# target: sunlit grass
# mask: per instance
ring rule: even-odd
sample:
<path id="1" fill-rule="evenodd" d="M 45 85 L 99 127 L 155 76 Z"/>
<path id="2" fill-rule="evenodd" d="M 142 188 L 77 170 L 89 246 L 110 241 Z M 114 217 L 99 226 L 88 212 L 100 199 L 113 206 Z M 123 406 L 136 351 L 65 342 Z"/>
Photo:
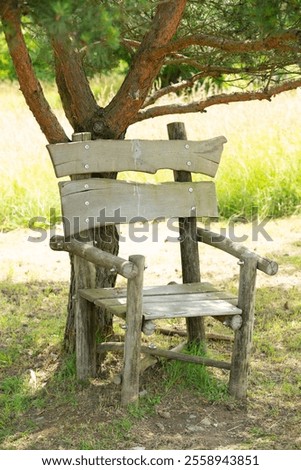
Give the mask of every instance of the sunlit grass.
<path id="1" fill-rule="evenodd" d="M 300 212 L 301 184 L 301 139 L 299 126 L 300 106 L 299 91 L 277 97 L 271 102 L 255 102 L 216 106 L 208 109 L 207 113 L 167 116 L 135 124 L 128 129 L 126 138 L 157 139 L 168 139 L 166 123 L 177 121 L 184 121 L 186 127 L 188 138 L 192 140 L 200 140 L 224 134 L 228 140 L 216 178 L 220 215 L 226 218 L 239 215 L 250 219 L 258 213 L 262 216 L 282 217 Z M 0 183 L 2 190 L 2 197 L 0 201 L 0 229 L 5 230 L 27 226 L 33 217 L 42 217 L 47 226 L 51 207 L 59 214 L 60 206 L 56 180 L 45 145 L 47 142 L 26 104 L 17 84 L 1 83 L 0 88 L 1 109 L 0 114 L 1 142 L 0 155 Z M 104 105 L 113 95 L 114 90 L 120 83 L 120 77 L 114 77 L 114 87 L 108 78 L 102 82 L 96 78 L 92 84 L 100 104 Z M 60 107 L 60 100 L 53 86 L 45 85 L 45 93 L 67 133 L 71 138 L 72 130 Z M 172 172 L 161 171 L 158 175 L 146 177 L 149 182 L 156 182 L 172 178 Z M 129 178 L 132 176 L 127 174 L 122 177 Z"/>

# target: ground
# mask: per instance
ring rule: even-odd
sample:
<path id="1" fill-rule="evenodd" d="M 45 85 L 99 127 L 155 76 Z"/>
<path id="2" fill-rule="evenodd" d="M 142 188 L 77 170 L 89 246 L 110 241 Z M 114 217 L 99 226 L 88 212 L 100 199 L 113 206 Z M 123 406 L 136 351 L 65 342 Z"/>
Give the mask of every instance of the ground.
<path id="1" fill-rule="evenodd" d="M 61 361 L 60 352 L 54 348 L 43 350 L 32 365 L 32 381 L 44 381 L 43 406 L 30 409 L 18 417 L 18 424 L 2 444 L 2 448 L 23 449 L 56 449 L 87 448 L 128 449 L 136 448 L 155 449 L 301 449 L 300 425 L 301 417 L 300 395 L 301 391 L 300 346 L 295 348 L 298 354 L 288 353 L 281 356 L 281 350 L 287 341 L 282 336 L 271 355 L 272 338 L 265 349 L 258 338 L 252 359 L 248 399 L 244 402 L 236 403 L 230 399 L 218 400 L 209 399 L 182 384 L 170 384 L 166 388 L 167 373 L 165 368 L 157 364 L 145 373 L 141 383 L 142 397 L 140 408 L 122 409 L 119 404 L 120 387 L 112 383 L 110 371 L 103 367 L 100 377 L 87 384 L 74 385 L 70 401 L 57 401 L 51 379 L 54 371 L 58 370 Z M 271 277 L 259 272 L 258 279 L 259 291 L 269 292 L 271 305 L 277 301 L 277 309 L 292 315 L 291 304 L 297 305 L 300 313 L 300 300 L 290 296 L 290 291 L 300 288 L 301 273 L 292 260 L 300 259 L 301 218 L 297 216 L 282 220 L 264 221 L 258 233 L 258 221 L 245 225 L 225 225 L 226 232 L 232 231 L 236 237 L 244 237 L 244 244 L 262 255 L 282 261 L 278 274 Z M 45 240 L 29 241 L 29 237 L 35 238 L 42 233 L 25 230 L 17 230 L 12 232 L 0 234 L 0 247 L 3 266 L 1 277 L 15 283 L 25 282 L 38 290 L 43 289 L 43 283 L 54 291 L 66 286 L 69 278 L 69 263 L 67 253 L 53 252 L 48 248 L 49 234 L 45 234 Z M 130 235 L 124 231 L 128 243 L 121 243 L 120 256 L 126 256 L 130 253 L 138 252 L 147 255 L 146 284 L 163 284 L 180 279 L 179 248 L 174 232 L 163 230 L 156 241 L 157 227 L 150 224 L 145 231 Z M 200 250 L 203 278 L 223 286 L 232 285 L 238 276 L 238 267 L 235 259 L 203 245 Z M 148 235 L 146 240 L 135 246 L 133 238 Z M 293 319 L 296 327 L 300 333 L 300 316 Z M 212 224 L 211 229 L 221 231 L 221 226 Z M 225 349 L 229 348 L 229 341 L 220 346 Z M 118 364 L 111 361 L 110 366 L 118 368 Z M 262 313 L 268 317 L 267 309 Z M 278 312 L 274 312 L 276 322 Z"/>

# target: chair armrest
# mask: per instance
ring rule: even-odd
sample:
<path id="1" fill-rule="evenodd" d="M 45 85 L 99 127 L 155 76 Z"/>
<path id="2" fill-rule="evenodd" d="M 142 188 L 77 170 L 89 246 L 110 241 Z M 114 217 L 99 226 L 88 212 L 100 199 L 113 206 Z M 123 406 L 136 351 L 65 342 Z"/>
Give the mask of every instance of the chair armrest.
<path id="1" fill-rule="evenodd" d="M 138 269 L 133 262 L 124 259 L 102 250 L 87 243 L 83 243 L 74 239 L 66 242 L 63 236 L 53 236 L 50 240 L 50 248 L 56 251 L 67 251 L 97 265 L 112 269 L 127 279 L 133 279 L 138 274 Z"/>
<path id="2" fill-rule="evenodd" d="M 251 255 L 257 257 L 257 269 L 271 276 L 276 274 L 278 270 L 278 264 L 274 261 L 260 256 L 250 250 L 244 246 L 234 242 L 230 239 L 226 237 L 208 230 L 198 227 L 197 230 L 197 241 L 204 243 L 222 250 L 223 251 L 228 253 L 233 256 L 242 260 L 247 256 Z"/>

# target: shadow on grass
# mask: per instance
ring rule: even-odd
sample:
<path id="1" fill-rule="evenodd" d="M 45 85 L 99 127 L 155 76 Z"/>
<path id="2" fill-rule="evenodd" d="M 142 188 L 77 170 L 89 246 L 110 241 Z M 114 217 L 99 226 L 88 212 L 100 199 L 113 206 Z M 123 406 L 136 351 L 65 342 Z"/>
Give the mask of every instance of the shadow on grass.
<path id="1" fill-rule="evenodd" d="M 46 283 L 16 284 L 7 281 L 0 283 L 0 332 L 0 449 L 108 449 L 129 448 L 139 441 L 139 429 L 146 427 L 146 417 L 150 427 L 157 424 L 157 409 L 164 406 L 170 411 L 176 427 L 177 410 L 184 410 L 187 401 L 191 400 L 190 415 L 192 407 L 210 407 L 219 401 L 221 409 L 214 412 L 224 413 L 229 404 L 226 398 L 224 381 L 214 377 L 203 368 L 197 366 L 191 369 L 182 363 L 174 362 L 160 364 L 145 373 L 141 386 L 148 392 L 138 406 L 132 406 L 125 410 L 120 407 L 120 389 L 110 381 L 112 370 L 120 368 L 120 359 L 109 355 L 100 372 L 99 378 L 86 383 L 77 383 L 75 376 L 75 359 L 73 355 L 65 355 L 62 349 L 62 341 L 66 319 L 68 284 Z M 256 370 L 252 373 L 250 382 L 252 386 L 251 395 L 259 398 L 257 405 L 276 398 L 278 403 L 284 403 L 290 409 L 300 391 L 301 375 L 295 366 L 301 357 L 300 290 L 295 288 L 287 289 L 276 287 L 258 289 L 253 361 L 256 362 Z M 300 409 L 294 415 L 300 417 Z"/>

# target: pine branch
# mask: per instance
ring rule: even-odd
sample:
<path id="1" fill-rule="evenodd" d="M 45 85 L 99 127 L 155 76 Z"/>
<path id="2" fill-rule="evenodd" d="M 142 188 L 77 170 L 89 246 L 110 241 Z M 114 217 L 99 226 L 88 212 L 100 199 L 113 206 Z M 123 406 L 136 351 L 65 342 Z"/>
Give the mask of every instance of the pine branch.
<path id="1" fill-rule="evenodd" d="M 240 75 L 243 74 L 254 76 L 259 76 L 263 74 L 269 74 L 270 77 L 275 71 L 276 65 L 270 63 L 261 65 L 257 67 L 243 67 L 239 68 L 237 67 L 215 66 L 203 66 L 198 63 L 193 61 L 193 66 L 201 71 L 187 79 L 183 80 L 180 82 L 166 86 L 153 92 L 145 101 L 141 109 L 143 109 L 155 103 L 158 99 L 171 93 L 177 93 L 188 88 L 192 88 L 195 82 L 201 79 L 220 77 L 221 75 L 234 76 L 234 81 L 241 79 Z M 192 62 L 183 60 L 181 63 L 188 63 L 192 66 Z M 276 64 L 280 67 L 281 67 L 281 64 Z M 228 78 L 227 82 L 229 82 Z"/>
<path id="2" fill-rule="evenodd" d="M 203 34 L 187 36 L 173 41 L 166 46 L 162 46 L 162 50 L 166 55 L 172 53 L 180 51 L 190 46 L 194 46 L 209 47 L 227 52 L 238 53 L 261 52 L 261 51 L 276 50 L 290 52 L 301 52 L 300 41 L 301 32 L 298 30 L 290 30 L 262 39 L 238 41 L 240 40 L 235 40 Z"/>
<path id="3" fill-rule="evenodd" d="M 135 122 L 143 121 L 143 120 L 165 115 L 180 114 L 202 112 L 207 108 L 219 104 L 227 104 L 235 102 L 242 102 L 258 100 L 267 100 L 271 101 L 272 97 L 277 95 L 283 92 L 295 89 L 301 86 L 301 79 L 296 79 L 298 80 L 288 81 L 283 83 L 269 88 L 258 91 L 253 91 L 239 92 L 228 94 L 222 94 L 211 96 L 203 100 L 193 102 L 186 104 L 169 104 L 157 106 L 142 110 L 137 114 L 137 118 Z"/>

